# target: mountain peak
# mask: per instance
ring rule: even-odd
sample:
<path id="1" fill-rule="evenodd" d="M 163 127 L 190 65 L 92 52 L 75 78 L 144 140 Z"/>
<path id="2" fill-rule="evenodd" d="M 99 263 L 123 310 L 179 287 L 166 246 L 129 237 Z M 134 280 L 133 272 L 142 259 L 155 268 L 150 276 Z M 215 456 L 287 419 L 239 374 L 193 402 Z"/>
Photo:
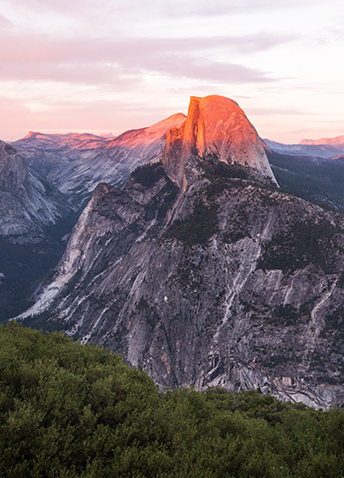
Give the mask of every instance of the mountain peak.
<path id="1" fill-rule="evenodd" d="M 26 139 L 35 138 L 38 134 L 39 136 L 39 133 L 31 131 L 29 131 L 29 133 L 23 138 Z"/>
<path id="2" fill-rule="evenodd" d="M 181 127 L 172 129 L 167 137 L 163 160 L 167 174 L 181 186 L 184 172 L 184 166 L 189 157 L 193 155 L 201 157 L 205 159 L 209 156 L 216 155 L 220 160 L 229 164 L 237 163 L 250 168 L 262 176 L 268 177 L 276 182 L 260 139 L 254 127 L 247 118 L 245 113 L 234 100 L 218 95 L 211 95 L 204 97 L 191 96 L 187 117 L 185 122 Z"/>

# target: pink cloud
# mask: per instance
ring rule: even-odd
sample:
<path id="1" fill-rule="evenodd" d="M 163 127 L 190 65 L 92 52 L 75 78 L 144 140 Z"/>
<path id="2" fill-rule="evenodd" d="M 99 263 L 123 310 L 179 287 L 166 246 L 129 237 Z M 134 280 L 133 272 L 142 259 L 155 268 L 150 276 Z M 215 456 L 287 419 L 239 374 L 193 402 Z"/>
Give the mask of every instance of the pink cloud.
<path id="1" fill-rule="evenodd" d="M 108 0 L 76 0 L 48 0 L 16 0 L 16 6 L 21 8 L 40 12 L 44 11 L 69 13 L 80 17 L 96 15 L 98 17 L 111 13 L 115 16 L 124 15 L 131 18 L 152 15 L 179 17 L 187 17 L 195 15 L 203 17 L 216 16 L 227 14 L 243 13 L 270 10 L 282 10 L 286 6 L 281 2 L 276 2 L 276 0 L 230 0 L 216 0 L 216 2 L 193 0 L 175 0 L 172 2 L 169 0 L 161 0 L 158 2 L 151 2 L 143 0 L 128 0 L 121 2 L 112 2 Z M 323 0 L 288 0 L 288 7 L 301 7 L 307 5 L 323 4 Z"/>
<path id="2" fill-rule="evenodd" d="M 141 80 L 140 75 L 129 76 L 123 68 L 110 67 L 106 65 L 76 64 L 59 64 L 31 63 L 27 64 L 18 62 L 13 64 L 5 63 L 1 65 L 0 80 L 21 81 L 25 80 L 42 81 L 49 81 L 71 83 L 76 83 L 88 85 L 112 85 L 113 87 L 120 88 L 124 92 L 133 87 L 138 85 Z"/>
<path id="3" fill-rule="evenodd" d="M 215 49 L 224 49 L 229 48 L 250 53 L 268 49 L 294 39 L 294 37 L 274 34 L 260 34 L 245 36 L 211 37 L 202 37 L 171 39 L 131 38 L 120 39 L 102 38 L 83 38 L 61 39 L 50 37 L 44 34 L 26 34 L 18 35 L 1 32 L 0 41 L 7 47 L 0 50 L 0 60 L 13 61 L 35 62 L 40 61 L 50 62 L 80 60 L 92 61 L 97 60 L 115 60 L 119 58 L 123 60 L 128 57 L 132 59 L 168 52 L 178 53 L 183 52 L 193 53 L 204 51 L 210 52 Z"/>
<path id="4" fill-rule="evenodd" d="M 11 28 L 13 27 L 13 23 L 7 18 L 4 16 L 0 14 L 0 29 L 6 29 Z"/>
<path id="5" fill-rule="evenodd" d="M 82 39 L 58 40 L 42 34 L 23 36 L 0 32 L 0 41 L 7 46 L 0 51 L 0 80 L 48 80 L 94 84 L 125 83 L 131 76 L 131 82 L 138 82 L 144 71 L 156 72 L 174 77 L 182 76 L 201 80 L 224 81 L 235 83 L 269 82 L 274 81 L 266 72 L 230 62 L 219 62 L 212 59 L 214 49 L 224 49 L 236 43 L 238 49 L 249 51 L 268 48 L 290 39 L 277 36 L 258 35 L 244 38 L 198 38 L 173 40 L 137 39 L 114 40 L 108 39 Z"/>

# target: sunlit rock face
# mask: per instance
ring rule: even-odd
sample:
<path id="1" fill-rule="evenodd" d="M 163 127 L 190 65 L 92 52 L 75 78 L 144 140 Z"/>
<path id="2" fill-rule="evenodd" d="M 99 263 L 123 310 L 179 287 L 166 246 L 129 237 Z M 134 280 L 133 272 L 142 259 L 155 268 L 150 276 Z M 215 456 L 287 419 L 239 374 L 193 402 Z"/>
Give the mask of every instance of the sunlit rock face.
<path id="1" fill-rule="evenodd" d="M 276 182 L 260 139 L 254 127 L 247 118 L 243 111 L 236 102 L 228 98 L 216 95 L 212 95 L 203 98 L 191 96 L 187 118 L 184 124 L 179 128 L 172 129 L 168 134 L 163 157 L 163 163 L 168 175 L 181 186 L 183 179 L 185 162 L 192 156 L 204 158 L 216 156 L 220 160 L 230 165 L 236 163 L 242 166 L 250 168 L 261 176 L 269 178 L 274 182 Z"/>

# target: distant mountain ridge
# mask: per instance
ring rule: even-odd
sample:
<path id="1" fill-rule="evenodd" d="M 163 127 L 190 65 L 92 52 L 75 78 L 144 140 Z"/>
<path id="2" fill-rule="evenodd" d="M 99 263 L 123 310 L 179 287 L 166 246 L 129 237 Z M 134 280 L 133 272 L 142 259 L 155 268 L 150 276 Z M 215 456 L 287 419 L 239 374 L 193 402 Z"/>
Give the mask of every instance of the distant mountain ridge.
<path id="1" fill-rule="evenodd" d="M 263 139 L 264 143 L 273 151 L 284 154 L 295 156 L 307 156 L 317 158 L 330 158 L 344 155 L 344 142 L 338 141 L 337 138 L 324 140 L 327 142 L 322 143 L 323 140 L 303 140 L 297 144 L 286 144 L 280 143 L 266 139 Z"/>
<path id="2" fill-rule="evenodd" d="M 24 138 L 11 144 L 23 154 L 31 168 L 43 176 L 69 198 L 74 207 L 79 207 L 88 200 L 98 183 L 104 182 L 121 187 L 135 168 L 149 161 L 156 161 L 161 159 L 167 133 L 171 128 L 180 126 L 185 120 L 185 115 L 178 113 L 149 127 L 127 131 L 115 137 L 108 137 L 85 134 L 70 133 L 65 135 L 53 134 L 44 134 L 31 132 Z"/>
<path id="3" fill-rule="evenodd" d="M 340 146 L 344 146 L 344 135 L 343 135 L 331 138 L 321 138 L 316 140 L 310 139 L 304 139 L 299 142 L 299 144 L 318 145 L 332 145 L 336 146 L 336 145 Z"/>

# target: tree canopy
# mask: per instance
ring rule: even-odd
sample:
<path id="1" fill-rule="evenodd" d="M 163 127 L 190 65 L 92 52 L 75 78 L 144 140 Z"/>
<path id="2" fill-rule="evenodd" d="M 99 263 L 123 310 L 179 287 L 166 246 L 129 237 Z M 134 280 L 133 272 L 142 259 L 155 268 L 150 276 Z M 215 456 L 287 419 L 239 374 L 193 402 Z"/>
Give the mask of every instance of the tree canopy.
<path id="1" fill-rule="evenodd" d="M 202 392 L 187 388 L 161 391 L 144 372 L 127 366 L 120 357 L 107 350 L 91 344 L 84 346 L 56 332 L 47 334 L 10 322 L 6 327 L 0 326 L 0 477 L 100 478 L 127 477 L 274 477 L 332 478 L 344 476 L 344 416 L 342 410 L 317 411 L 300 404 L 283 403 L 270 396 L 264 396 L 258 390 L 233 394 L 221 388 L 212 388 Z"/>

